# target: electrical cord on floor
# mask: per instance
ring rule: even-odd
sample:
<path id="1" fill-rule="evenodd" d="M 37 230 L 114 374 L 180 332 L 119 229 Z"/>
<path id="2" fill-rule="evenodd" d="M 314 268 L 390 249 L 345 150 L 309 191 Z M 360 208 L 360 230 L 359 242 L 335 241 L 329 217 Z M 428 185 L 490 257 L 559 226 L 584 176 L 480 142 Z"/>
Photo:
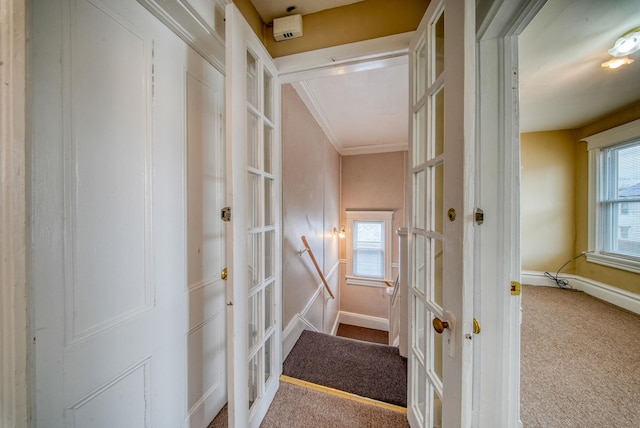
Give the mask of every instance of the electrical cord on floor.
<path id="1" fill-rule="evenodd" d="M 584 251 L 579 254 L 573 257 L 563 264 L 558 270 L 554 276 L 548 272 L 544 272 L 545 277 L 549 278 L 551 280 L 559 287 L 565 289 L 573 290 L 573 287 L 570 285 L 568 280 L 566 279 L 559 278 L 559 274 L 564 267 L 568 264 L 576 259 L 594 251 Z"/>

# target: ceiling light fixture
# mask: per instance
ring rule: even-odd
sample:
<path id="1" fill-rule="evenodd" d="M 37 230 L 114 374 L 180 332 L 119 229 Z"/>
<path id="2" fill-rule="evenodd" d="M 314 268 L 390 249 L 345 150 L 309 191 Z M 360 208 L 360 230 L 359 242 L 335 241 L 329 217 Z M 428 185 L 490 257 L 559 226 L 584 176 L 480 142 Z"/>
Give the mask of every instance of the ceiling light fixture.
<path id="1" fill-rule="evenodd" d="M 611 56 L 618 57 L 624 57 L 633 53 L 640 50 L 640 27 L 636 27 L 619 37 L 616 41 L 613 48 L 608 51 Z"/>
<path id="2" fill-rule="evenodd" d="M 608 61 L 601 64 L 602 67 L 607 68 L 614 69 L 618 68 L 623 65 L 630 64 L 634 61 L 633 60 L 627 57 L 622 57 L 624 58 L 612 58 Z"/>

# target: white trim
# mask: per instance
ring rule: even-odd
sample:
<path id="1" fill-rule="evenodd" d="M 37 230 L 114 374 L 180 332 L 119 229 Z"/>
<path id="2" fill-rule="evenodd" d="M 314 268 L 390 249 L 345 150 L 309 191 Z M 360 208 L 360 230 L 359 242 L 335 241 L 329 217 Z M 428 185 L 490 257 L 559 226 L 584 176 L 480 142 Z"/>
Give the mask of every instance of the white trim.
<path id="1" fill-rule="evenodd" d="M 408 48 L 413 32 L 409 32 L 358 42 L 320 49 L 276 58 L 274 61 L 279 71 L 282 83 L 287 83 L 338 74 L 375 69 L 403 63 L 407 63 Z"/>
<path id="2" fill-rule="evenodd" d="M 408 142 L 401 143 L 394 143 L 384 144 L 370 145 L 354 146 L 343 149 L 341 154 L 344 156 L 348 156 L 365 154 L 384 153 L 404 151 L 408 151 Z"/>
<path id="3" fill-rule="evenodd" d="M 640 273 L 640 262 L 636 259 L 629 259 L 619 255 L 611 255 L 603 253 L 596 253 L 587 253 L 586 258 L 589 262 L 635 273 Z"/>
<path id="4" fill-rule="evenodd" d="M 294 316 L 283 330 L 282 335 L 282 361 L 284 361 L 304 330 L 308 327 L 316 331 L 322 331 L 322 325 L 320 329 L 316 327 L 306 319 L 309 312 L 316 302 L 318 298 L 322 298 L 323 306 L 323 312 L 326 307 L 324 296 L 324 284 L 321 282 L 316 285 L 316 290 L 308 301 L 303 310 Z M 338 273 L 340 262 L 338 261 L 332 268 L 326 276 L 327 283 Z M 337 330 L 338 321 L 334 321 L 334 328 Z M 336 320 L 340 319 L 338 314 Z M 332 335 L 334 333 L 332 328 Z"/>
<path id="5" fill-rule="evenodd" d="M 604 301 L 624 309 L 640 315 L 640 294 L 633 293 L 610 285 L 587 278 L 571 274 L 561 274 L 562 279 L 566 279 L 571 287 Z M 544 273 L 533 271 L 522 271 L 522 283 L 535 286 L 549 286 L 554 287 L 552 281 L 544 276 Z"/>
<path id="6" fill-rule="evenodd" d="M 636 138 L 640 135 L 640 119 L 639 119 L 584 138 L 582 140 L 587 142 L 587 150 L 591 151 L 595 149 L 603 148 L 623 143 Z"/>
<path id="7" fill-rule="evenodd" d="M 28 231 L 26 209 L 26 150 L 27 134 L 26 47 L 27 29 L 26 0 L 0 2 L 0 86 L 0 237 L 0 324 L 0 416 L 2 426 L 21 427 L 29 426 L 30 401 L 29 390 L 28 336 L 30 332 L 26 262 Z"/>
<path id="8" fill-rule="evenodd" d="M 389 320 L 384 318 L 349 312 L 344 311 L 340 311 L 338 317 L 339 323 L 356 326 L 367 328 L 375 329 L 389 332 Z"/>

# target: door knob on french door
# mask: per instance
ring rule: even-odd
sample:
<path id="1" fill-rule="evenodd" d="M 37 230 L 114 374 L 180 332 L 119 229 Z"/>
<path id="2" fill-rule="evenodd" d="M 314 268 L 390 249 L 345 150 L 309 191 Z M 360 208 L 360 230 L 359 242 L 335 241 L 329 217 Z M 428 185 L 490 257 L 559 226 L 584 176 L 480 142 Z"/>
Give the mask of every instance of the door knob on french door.
<path id="1" fill-rule="evenodd" d="M 449 328 L 449 322 L 440 320 L 438 317 L 435 317 L 432 322 L 433 327 L 435 331 L 439 334 L 443 333 L 445 329 Z"/>

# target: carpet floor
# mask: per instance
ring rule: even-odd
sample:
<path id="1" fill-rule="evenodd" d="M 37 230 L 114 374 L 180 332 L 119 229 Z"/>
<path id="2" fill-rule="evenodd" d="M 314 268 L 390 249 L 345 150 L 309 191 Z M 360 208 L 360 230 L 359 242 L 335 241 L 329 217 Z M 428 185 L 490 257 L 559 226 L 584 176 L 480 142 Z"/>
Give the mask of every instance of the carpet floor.
<path id="1" fill-rule="evenodd" d="M 523 286 L 522 296 L 521 377 L 521 419 L 525 427 L 640 427 L 640 316 L 631 313 L 596 299 L 584 293 L 550 287 L 532 286 Z"/>
<path id="2" fill-rule="evenodd" d="M 391 404 L 406 407 L 407 373 L 407 360 L 399 355 L 398 349 L 390 346 L 370 343 L 305 330 L 289 354 L 283 365 L 283 374 L 292 377 Z"/>
<path id="3" fill-rule="evenodd" d="M 292 384 L 282 381 L 273 401 L 262 423 L 260 428 L 296 428 L 300 427 L 311 428 L 341 427 L 350 428 L 360 428 L 364 427 L 373 428 L 409 428 L 406 413 L 396 411 L 370 404 L 360 402 Z M 212 422 L 208 428 L 226 428 L 228 424 L 227 406 L 225 406 Z"/>

